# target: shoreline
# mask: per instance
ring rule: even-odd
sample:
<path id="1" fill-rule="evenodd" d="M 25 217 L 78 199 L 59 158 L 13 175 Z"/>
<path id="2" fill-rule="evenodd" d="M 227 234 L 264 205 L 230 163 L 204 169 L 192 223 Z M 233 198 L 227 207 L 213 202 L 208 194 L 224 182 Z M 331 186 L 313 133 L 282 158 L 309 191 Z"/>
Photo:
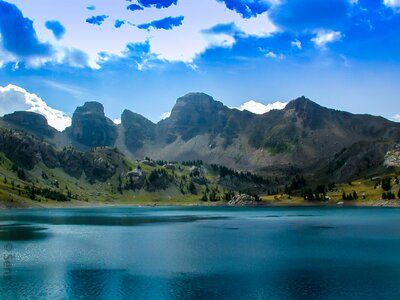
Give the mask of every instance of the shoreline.
<path id="1" fill-rule="evenodd" d="M 221 203 L 217 202 L 213 203 L 183 203 L 179 204 L 175 202 L 168 203 L 164 202 L 160 203 L 156 202 L 148 203 L 112 203 L 90 202 L 85 202 L 75 201 L 69 205 L 64 205 L 64 203 L 52 203 L 49 205 L 40 205 L 43 203 L 14 203 L 11 205 L 3 205 L 7 203 L 0 203 L 0 211 L 15 209 L 15 210 L 32 209 L 74 209 L 81 208 L 85 209 L 90 208 L 104 208 L 127 207 L 144 207 L 148 208 L 155 207 L 166 207 L 170 206 L 177 207 L 216 207 L 225 208 L 234 207 L 262 208 L 291 207 L 333 207 L 342 208 L 351 207 L 370 208 L 374 207 L 379 208 L 379 207 L 386 208 L 400 208 L 400 200 L 376 200 L 372 201 L 348 201 L 341 204 L 335 203 L 311 202 L 301 202 L 291 203 L 287 201 L 263 201 L 260 203 L 253 203 L 237 205 L 230 205 L 227 203 Z"/>

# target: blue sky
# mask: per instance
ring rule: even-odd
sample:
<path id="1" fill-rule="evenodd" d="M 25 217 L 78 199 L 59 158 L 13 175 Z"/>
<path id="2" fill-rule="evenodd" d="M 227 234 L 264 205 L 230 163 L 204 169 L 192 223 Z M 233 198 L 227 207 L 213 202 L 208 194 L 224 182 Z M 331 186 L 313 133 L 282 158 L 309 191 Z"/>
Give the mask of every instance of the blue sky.
<path id="1" fill-rule="evenodd" d="M 34 0 L 0 0 L 0 97 L 2 114 L 16 107 L 9 104 L 23 94 L 26 99 L 36 99 L 33 94 L 50 108 L 70 116 L 76 107 L 89 99 L 102 102 L 109 117 L 117 119 L 125 107 L 139 113 L 156 122 L 172 107 L 178 97 L 192 91 L 203 91 L 231 107 L 238 107 L 251 100 L 266 104 L 278 101 L 286 102 L 299 96 L 304 95 L 325 106 L 357 113 L 370 113 L 400 120 L 400 83 L 400 0 L 200 0 L 114 0 L 111 5 L 110 0 Z M 23 100 L 22 109 L 48 112 L 47 108 L 32 108 Z M 10 84 L 21 89 L 6 87 Z"/>

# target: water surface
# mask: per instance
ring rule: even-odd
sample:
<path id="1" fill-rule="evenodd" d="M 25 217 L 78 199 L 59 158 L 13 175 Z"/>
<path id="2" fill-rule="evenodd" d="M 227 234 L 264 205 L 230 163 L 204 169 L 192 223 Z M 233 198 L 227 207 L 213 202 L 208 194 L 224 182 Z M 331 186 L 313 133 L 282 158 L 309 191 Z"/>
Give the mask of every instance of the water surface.
<path id="1" fill-rule="evenodd" d="M 400 299 L 400 209 L 392 208 L 187 208 L 172 207 L 152 208 L 131 208 L 55 209 L 9 210 L 0 212 L 0 246 L 2 265 L 0 280 L 0 299 L 289 299 Z"/>

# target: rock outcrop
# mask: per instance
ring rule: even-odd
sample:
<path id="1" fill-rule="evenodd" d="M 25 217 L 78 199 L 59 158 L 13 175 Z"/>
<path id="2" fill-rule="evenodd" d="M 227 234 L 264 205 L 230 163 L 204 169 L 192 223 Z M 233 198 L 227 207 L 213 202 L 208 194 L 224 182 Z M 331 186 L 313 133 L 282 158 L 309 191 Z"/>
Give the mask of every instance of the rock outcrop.
<path id="1" fill-rule="evenodd" d="M 385 158 L 384 165 L 387 167 L 391 167 L 400 168 L 400 144 L 395 144 L 391 150 L 386 153 Z"/>
<path id="2" fill-rule="evenodd" d="M 239 195 L 235 195 L 228 203 L 229 206 L 257 206 L 261 204 L 259 201 L 256 201 L 255 197 L 245 194 L 241 194 Z"/>
<path id="3" fill-rule="evenodd" d="M 121 123 L 124 128 L 125 132 L 125 144 L 128 149 L 133 152 L 143 147 L 144 143 L 150 141 L 154 140 L 156 131 L 156 125 L 147 119 L 140 115 L 129 110 L 124 110 L 124 111 L 121 117 Z"/>
<path id="4" fill-rule="evenodd" d="M 110 119 L 105 116 L 103 105 L 97 102 L 87 102 L 82 106 L 77 108 L 73 115 L 71 127 L 67 128 L 67 132 L 72 140 L 89 147 L 109 146 L 113 146 L 117 137 L 117 129 L 115 124 Z"/>

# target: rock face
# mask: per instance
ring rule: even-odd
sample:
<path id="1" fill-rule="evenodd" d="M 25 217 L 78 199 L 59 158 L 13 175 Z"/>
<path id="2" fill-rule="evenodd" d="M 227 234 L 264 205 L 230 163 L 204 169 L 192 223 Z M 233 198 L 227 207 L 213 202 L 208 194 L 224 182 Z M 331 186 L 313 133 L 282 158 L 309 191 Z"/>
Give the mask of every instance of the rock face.
<path id="1" fill-rule="evenodd" d="M 69 175 L 76 178 L 80 178 L 82 174 L 83 170 L 83 163 L 82 165 L 83 157 L 83 153 L 74 149 L 74 148 L 71 147 L 63 149 L 58 156 L 60 163 L 62 166 L 65 172 Z"/>
<path id="2" fill-rule="evenodd" d="M 86 176 L 89 180 L 89 182 L 93 182 L 96 180 L 104 182 L 115 174 L 119 166 L 123 166 L 123 154 L 114 148 L 105 148 L 101 149 L 98 149 L 87 152 L 83 155 L 83 165 Z"/>
<path id="3" fill-rule="evenodd" d="M 231 199 L 228 203 L 229 206 L 253 206 L 260 205 L 260 202 L 257 202 L 255 198 L 252 196 L 245 194 L 241 194 L 239 195 L 235 195 L 232 200 Z"/>
<path id="4" fill-rule="evenodd" d="M 142 189 L 145 183 L 146 175 L 146 173 L 139 169 L 136 169 L 131 171 L 126 174 L 127 184 L 129 188 L 130 189 L 134 190 L 138 190 Z"/>
<path id="5" fill-rule="evenodd" d="M 170 142 L 175 137 L 179 136 L 186 141 L 200 134 L 208 133 L 214 130 L 215 131 L 220 129 L 222 123 L 223 123 L 221 110 L 224 110 L 224 105 L 220 102 L 216 101 L 210 96 L 203 93 L 190 93 L 178 99 L 171 112 L 171 116 L 162 123 L 168 133 Z"/>
<path id="6" fill-rule="evenodd" d="M 77 108 L 73 115 L 71 127 L 67 128 L 67 133 L 73 140 L 90 147 L 107 146 L 113 146 L 117 137 L 117 129 L 114 123 L 109 118 L 105 117 L 103 105 L 97 102 L 87 102 L 82 106 Z"/>
<path id="7" fill-rule="evenodd" d="M 43 115 L 32 112 L 22 111 L 16 111 L 16 112 L 9 114 L 4 115 L 3 120 L 14 125 L 15 125 L 21 129 L 41 135 L 49 137 L 53 137 L 56 131 L 55 129 L 49 126 L 47 120 Z"/>
<path id="8" fill-rule="evenodd" d="M 400 144 L 395 144 L 391 150 L 387 152 L 385 156 L 385 160 L 384 165 L 387 167 L 392 167 L 399 168 L 400 166 Z"/>
<path id="9" fill-rule="evenodd" d="M 125 144 L 129 150 L 133 152 L 143 147 L 144 143 L 149 141 L 154 140 L 155 136 L 156 125 L 142 116 L 125 109 L 121 117 L 121 123 L 125 130 Z"/>

